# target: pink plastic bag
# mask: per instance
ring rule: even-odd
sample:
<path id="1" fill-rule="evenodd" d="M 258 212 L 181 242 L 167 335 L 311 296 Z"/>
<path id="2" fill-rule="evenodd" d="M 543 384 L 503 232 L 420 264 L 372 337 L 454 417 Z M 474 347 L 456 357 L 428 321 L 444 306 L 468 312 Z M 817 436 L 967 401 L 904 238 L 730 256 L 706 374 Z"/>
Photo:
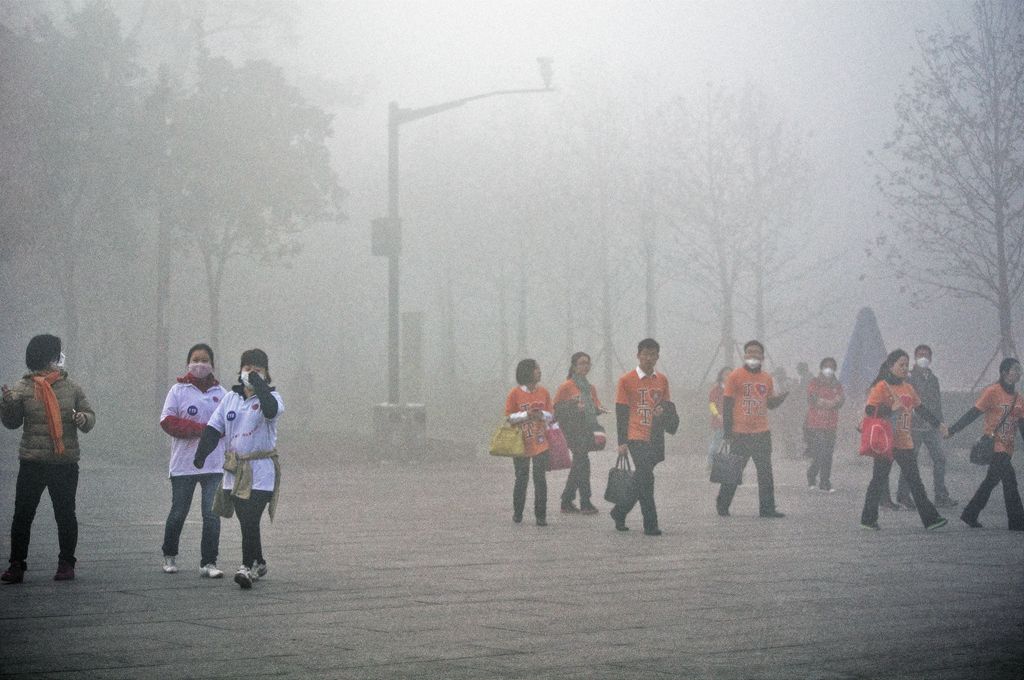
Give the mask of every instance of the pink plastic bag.
<path id="1" fill-rule="evenodd" d="M 556 470 L 569 469 L 572 464 L 572 460 L 571 453 L 564 434 L 561 430 L 557 423 L 553 423 L 547 430 L 546 434 L 549 446 L 548 453 L 548 470 Z"/>

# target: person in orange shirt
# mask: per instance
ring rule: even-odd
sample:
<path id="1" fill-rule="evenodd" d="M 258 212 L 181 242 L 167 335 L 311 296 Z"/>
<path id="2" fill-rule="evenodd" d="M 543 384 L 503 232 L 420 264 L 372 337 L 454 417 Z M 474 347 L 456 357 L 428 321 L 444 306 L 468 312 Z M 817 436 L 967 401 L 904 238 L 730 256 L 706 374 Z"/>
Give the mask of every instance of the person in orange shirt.
<path id="1" fill-rule="evenodd" d="M 778 511 L 775 503 L 771 456 L 772 446 L 767 411 L 776 408 L 783 403 L 788 393 L 775 394 L 773 378 L 762 370 L 764 347 L 758 340 L 750 340 L 744 346 L 744 365 L 732 371 L 725 380 L 723 408 L 723 439 L 731 444 L 731 452 L 740 458 L 740 475 L 750 459 L 754 461 L 758 479 L 759 515 L 764 518 L 781 518 L 785 515 Z M 729 516 L 729 509 L 738 485 L 722 483 L 716 499 L 716 508 L 719 516 Z"/>
<path id="2" fill-rule="evenodd" d="M 1024 399 L 1017 393 L 1016 386 L 1022 375 L 1021 363 L 1016 359 L 1007 357 L 999 365 L 999 381 L 984 390 L 975 405 L 948 430 L 947 439 L 974 421 L 980 415 L 985 414 L 984 433 L 994 438 L 995 455 L 980 486 L 961 514 L 961 520 L 973 529 L 982 527 L 978 519 L 996 485 L 1002 483 L 1009 531 L 1024 531 L 1024 510 L 1013 465 L 1011 461 L 1015 446 L 1015 426 L 1024 435 Z"/>
<path id="3" fill-rule="evenodd" d="M 572 465 L 561 498 L 561 509 L 562 513 L 594 515 L 599 511 L 591 503 L 590 467 L 589 452 L 595 448 L 595 434 L 603 431 L 596 416 L 608 412 L 601 404 L 595 387 L 586 380 L 591 367 L 591 357 L 584 352 L 577 352 L 572 355 L 567 379 L 556 390 L 554 401 L 554 411 L 556 419 L 564 434 L 572 454 Z M 580 507 L 576 507 L 572 502 L 578 490 L 580 498 Z"/>
<path id="4" fill-rule="evenodd" d="M 665 375 L 654 371 L 660 352 L 660 345 L 649 337 L 638 344 L 638 367 L 619 378 L 616 394 L 616 419 L 619 457 L 631 455 L 635 469 L 634 477 L 638 496 L 627 504 L 614 506 L 610 513 L 618 531 L 629 531 L 624 520 L 638 500 L 640 504 L 645 536 L 661 536 L 654 497 L 654 466 L 664 460 L 664 432 L 675 434 L 679 421 L 674 405 L 670 400 L 669 384 Z"/>
<path id="5" fill-rule="evenodd" d="M 893 456 L 907 483 L 923 524 L 929 531 L 947 525 L 947 520 L 940 516 L 934 505 L 928 498 L 918 469 L 911 431 L 913 416 L 920 416 L 937 428 L 945 435 L 947 431 L 945 425 L 923 405 L 912 385 L 907 381 L 909 370 L 909 355 L 900 348 L 890 353 L 882 364 L 869 392 L 865 414 L 893 420 Z M 881 527 L 877 524 L 879 503 L 887 484 L 893 460 L 883 456 L 875 456 L 873 467 L 873 474 L 866 493 L 861 522 L 862 528 L 877 530 Z"/>
<path id="6" fill-rule="evenodd" d="M 547 390 L 539 384 L 542 374 L 538 363 L 532 359 L 522 359 L 517 366 L 516 373 L 517 386 L 510 391 L 507 397 L 505 411 L 510 424 L 518 426 L 522 432 L 526 456 L 513 458 L 515 477 L 513 492 L 513 522 L 521 523 L 532 460 L 534 489 L 534 513 L 537 526 L 546 526 L 547 485 L 546 479 L 548 443 L 546 434 L 548 425 L 553 419 L 553 410 L 551 398 Z"/>

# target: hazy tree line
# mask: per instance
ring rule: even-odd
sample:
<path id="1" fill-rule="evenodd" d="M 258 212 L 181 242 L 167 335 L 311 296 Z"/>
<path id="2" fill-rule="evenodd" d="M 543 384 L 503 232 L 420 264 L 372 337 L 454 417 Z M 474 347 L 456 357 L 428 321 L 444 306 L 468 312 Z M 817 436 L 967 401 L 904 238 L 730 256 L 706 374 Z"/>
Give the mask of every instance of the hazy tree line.
<path id="1" fill-rule="evenodd" d="M 27 335 L 49 329 L 62 335 L 101 403 L 133 404 L 139 419 L 150 418 L 191 339 L 209 339 L 219 350 L 268 337 L 303 399 L 318 399 L 356 424 L 384 396 L 385 281 L 381 264 L 369 256 L 368 226 L 346 223 L 342 176 L 361 170 L 332 151 L 345 128 L 336 106 L 359 104 L 354 93 L 336 87 L 331 105 L 318 105 L 273 58 L 272 42 L 288 38 L 295 6 L 285 3 L 40 3 L 0 17 L 0 213 L 5 355 L 18 357 Z M 595 375 L 607 395 L 617 373 L 632 364 L 636 339 L 694 328 L 685 347 L 675 348 L 677 363 L 697 368 L 673 379 L 696 387 L 705 373 L 735 357 L 736 343 L 751 334 L 768 341 L 801 331 L 835 294 L 827 283 L 827 269 L 839 257 L 814 230 L 817 215 L 815 175 L 823 162 L 808 146 L 809 133 L 759 84 L 708 83 L 702 90 L 644 99 L 636 88 L 602 89 L 601 73 L 558 73 L 558 92 L 493 108 L 480 107 L 461 120 L 462 143 L 456 147 L 431 138 L 429 126 L 405 137 L 414 152 L 402 156 L 406 309 L 425 311 L 425 379 L 406 381 L 405 399 L 428 399 L 422 384 L 442 379 L 452 395 L 446 413 L 496 412 L 518 357 L 539 358 L 549 384 L 559 381 L 569 353 L 583 347 L 595 357 Z M 876 155 L 879 187 L 894 208 L 872 248 L 881 272 L 915 291 L 945 290 L 986 301 L 1000 315 L 1000 352 L 1014 353 L 1013 326 L 1024 284 L 1021 8 L 1011 3 L 980 3 L 964 34 L 930 33 L 921 40 L 922 61 L 897 104 L 901 122 L 889 147 Z M 245 37 L 247 59 L 214 50 L 226 33 Z M 361 387 L 331 392 L 323 373 Z M 115 366 L 144 366 L 145 375 L 111 376 Z M 231 378 L 233 356 L 222 357 L 222 378 Z"/>

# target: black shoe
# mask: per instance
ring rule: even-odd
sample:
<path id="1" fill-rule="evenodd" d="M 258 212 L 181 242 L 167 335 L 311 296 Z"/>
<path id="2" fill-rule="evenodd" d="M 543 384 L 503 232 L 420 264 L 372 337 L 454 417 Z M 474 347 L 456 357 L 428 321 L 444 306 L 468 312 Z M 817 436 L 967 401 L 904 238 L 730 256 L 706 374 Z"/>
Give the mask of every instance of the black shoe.
<path id="1" fill-rule="evenodd" d="M 647 536 L 661 536 L 663 532 L 657 528 L 651 529 L 645 529 L 643 533 Z"/>
<path id="2" fill-rule="evenodd" d="M 580 509 L 575 506 L 571 501 L 563 501 L 561 504 L 561 512 L 567 514 L 580 514 Z"/>
<path id="3" fill-rule="evenodd" d="M 594 515 L 599 513 L 598 509 L 594 506 L 590 504 L 581 504 L 580 511 L 581 515 Z"/>
<path id="4" fill-rule="evenodd" d="M 912 511 L 918 509 L 912 498 L 908 497 L 897 498 L 897 502 L 905 508 Z"/>
<path id="5" fill-rule="evenodd" d="M 520 514 L 514 514 L 512 520 L 513 522 L 518 524 L 522 522 L 522 515 Z"/>
<path id="6" fill-rule="evenodd" d="M 616 530 L 624 532 L 629 530 L 624 521 L 624 519 L 620 519 L 614 515 L 614 511 L 610 511 L 610 515 L 614 521 Z"/>
<path id="7" fill-rule="evenodd" d="M 941 508 L 949 508 L 956 507 L 959 503 L 948 496 L 944 496 L 944 497 L 936 499 L 935 506 Z"/>
<path id="8" fill-rule="evenodd" d="M 716 508 L 718 516 L 726 517 L 730 516 L 730 513 L 728 508 L 724 508 L 720 506 Z"/>
<path id="9" fill-rule="evenodd" d="M 861 522 L 861 528 L 864 529 L 877 531 L 881 529 L 877 522 L 873 522 L 869 523 L 865 522 Z"/>
<path id="10" fill-rule="evenodd" d="M 780 512 L 776 510 L 773 510 L 768 512 L 761 512 L 759 517 L 766 518 L 781 518 L 785 517 L 785 514 Z"/>
<path id="11" fill-rule="evenodd" d="M 543 517 L 540 517 L 536 518 L 536 526 L 541 527 L 549 526 L 548 525 L 545 518 Z"/>
<path id="12" fill-rule="evenodd" d="M 900 506 L 889 499 L 885 499 L 879 502 L 879 506 L 880 508 L 892 511 L 898 511 L 902 508 Z"/>
<path id="13" fill-rule="evenodd" d="M 976 518 L 972 519 L 967 517 L 966 515 L 962 514 L 960 518 L 967 525 L 972 528 L 982 528 L 983 526 Z"/>

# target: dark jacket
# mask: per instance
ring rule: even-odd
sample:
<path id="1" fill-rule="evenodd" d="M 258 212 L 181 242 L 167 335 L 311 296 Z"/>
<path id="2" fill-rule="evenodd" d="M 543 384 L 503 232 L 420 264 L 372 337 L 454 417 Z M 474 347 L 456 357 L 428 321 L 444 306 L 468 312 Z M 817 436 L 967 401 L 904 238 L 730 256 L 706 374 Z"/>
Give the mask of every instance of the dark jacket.
<path id="1" fill-rule="evenodd" d="M 662 462 L 665 458 L 665 434 L 676 435 L 680 422 L 675 403 L 666 400 L 659 403 L 663 410 L 662 414 L 654 417 L 651 427 L 649 442 L 640 443 L 649 453 L 653 454 L 655 461 Z M 634 447 L 637 443 L 631 441 L 629 445 Z"/>
<path id="2" fill-rule="evenodd" d="M 933 414 L 940 423 L 944 421 L 942 412 L 941 393 L 938 379 L 930 369 L 922 369 L 916 366 L 910 371 L 909 381 L 918 395 L 924 407 Z M 924 430 L 935 429 L 932 425 L 923 419 L 913 419 L 912 424 L 912 430 Z"/>
<path id="3" fill-rule="evenodd" d="M 594 428 L 587 424 L 585 415 L 578 405 L 576 400 L 570 399 L 559 402 L 554 405 L 554 415 L 565 437 L 570 450 L 575 454 L 584 453 L 593 450 L 594 438 Z"/>

